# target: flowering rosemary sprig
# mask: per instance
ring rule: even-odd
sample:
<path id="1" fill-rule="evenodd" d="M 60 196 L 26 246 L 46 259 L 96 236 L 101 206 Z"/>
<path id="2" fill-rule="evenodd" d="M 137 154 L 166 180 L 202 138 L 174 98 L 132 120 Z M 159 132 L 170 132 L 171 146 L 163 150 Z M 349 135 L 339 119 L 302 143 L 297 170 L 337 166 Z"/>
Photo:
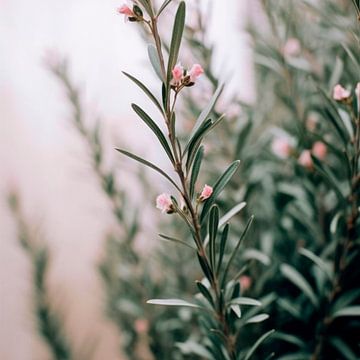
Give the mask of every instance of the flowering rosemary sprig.
<path id="1" fill-rule="evenodd" d="M 243 355 L 238 348 L 238 338 L 241 324 L 236 320 L 242 316 L 240 306 L 257 306 L 262 305 L 257 300 L 241 297 L 240 282 L 229 278 L 230 272 L 240 246 L 252 223 L 254 217 L 250 218 L 234 249 L 227 255 L 227 241 L 229 233 L 229 224 L 223 224 L 220 218 L 219 208 L 215 201 L 237 170 L 240 162 L 235 160 L 218 179 L 213 186 L 205 185 L 200 194 L 195 193 L 196 184 L 205 150 L 201 144 L 205 136 L 224 119 L 224 115 L 214 121 L 208 117 L 218 97 L 214 96 L 210 104 L 200 115 L 184 147 L 179 140 L 176 131 L 176 105 L 179 94 L 188 86 L 193 86 L 204 71 L 199 64 L 194 64 L 188 72 L 178 60 L 185 22 L 185 3 L 181 1 L 176 12 L 167 64 L 162 51 L 162 43 L 158 28 L 159 15 L 171 1 L 165 1 L 159 11 L 155 11 L 150 0 L 133 1 L 133 8 L 122 6 L 119 11 L 126 16 L 134 16 L 128 14 L 139 12 L 136 8 L 142 6 L 136 21 L 142 23 L 149 29 L 155 45 L 149 45 L 150 61 L 162 83 L 162 101 L 159 101 L 143 83 L 131 75 L 124 73 L 142 89 L 160 111 L 167 130 L 167 137 L 161 130 L 155 121 L 142 109 L 137 104 L 132 104 L 133 110 L 149 127 L 156 136 L 169 159 L 177 176 L 173 177 L 156 165 L 123 149 L 116 149 L 121 153 L 155 170 L 167 179 L 173 186 L 178 194 L 178 197 L 165 193 L 157 197 L 156 205 L 164 213 L 179 215 L 188 227 L 196 247 L 196 256 L 205 278 L 196 283 L 201 296 L 194 303 L 178 299 L 153 299 L 147 303 L 174 306 L 187 306 L 201 309 L 207 321 L 210 332 L 207 337 L 210 341 L 208 349 L 216 359 L 248 359 L 255 350 L 273 331 L 269 332 L 259 339 L 249 353 Z M 261 314 L 247 320 L 247 322 L 259 322 L 267 318 L 267 314 Z M 221 238 L 218 242 L 218 234 L 222 225 L 225 225 L 221 233 Z M 184 242 L 169 236 L 165 236 L 169 240 Z"/>

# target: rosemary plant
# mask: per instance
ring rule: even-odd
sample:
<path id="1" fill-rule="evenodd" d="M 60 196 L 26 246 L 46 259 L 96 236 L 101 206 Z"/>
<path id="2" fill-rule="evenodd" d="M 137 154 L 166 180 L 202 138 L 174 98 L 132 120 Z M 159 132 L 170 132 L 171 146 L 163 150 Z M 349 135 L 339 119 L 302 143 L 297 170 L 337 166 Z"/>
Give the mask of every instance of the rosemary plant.
<path id="1" fill-rule="evenodd" d="M 202 67 L 196 63 L 188 72 L 178 62 L 185 21 L 185 2 L 180 2 L 175 18 L 167 63 L 163 54 L 161 37 L 158 30 L 158 22 L 162 13 L 171 2 L 166 0 L 156 12 L 151 1 L 143 0 L 133 4 L 132 9 L 124 4 L 119 10 L 129 21 L 142 23 L 150 31 L 155 45 L 149 45 L 148 50 L 153 67 L 161 82 L 162 90 L 162 101 L 160 102 L 146 86 L 133 76 L 125 73 L 125 75 L 138 85 L 152 101 L 159 111 L 167 131 L 167 138 L 152 118 L 136 104 L 132 104 L 133 111 L 146 123 L 156 136 L 170 161 L 176 176 L 170 175 L 149 161 L 122 149 L 116 149 L 121 153 L 157 171 L 171 183 L 179 197 L 164 193 L 157 198 L 157 207 L 164 213 L 179 215 L 187 226 L 193 239 L 195 256 L 203 272 L 204 278 L 196 283 L 201 296 L 194 302 L 177 299 L 152 299 L 147 303 L 174 306 L 186 306 L 200 309 L 205 314 L 201 318 L 207 342 L 204 350 L 209 358 L 220 359 L 248 359 L 254 351 L 273 331 L 271 330 L 260 338 L 249 352 L 243 353 L 238 347 L 238 341 L 241 325 L 241 306 L 260 306 L 257 300 L 240 296 L 240 283 L 233 280 L 232 267 L 240 246 L 250 227 L 253 217 L 250 218 L 239 240 L 228 256 L 224 256 L 229 232 L 229 224 L 222 224 L 216 200 L 239 166 L 239 161 L 234 161 L 217 180 L 213 187 L 205 185 L 201 193 L 196 193 L 196 183 L 205 149 L 201 145 L 204 136 L 223 120 L 224 115 L 214 121 L 207 118 L 214 104 L 213 103 L 201 113 L 184 147 L 178 139 L 176 131 L 176 106 L 178 98 L 189 87 L 194 85 L 203 71 Z M 260 322 L 267 318 L 267 314 L 261 314 L 247 320 L 247 323 Z M 165 238 L 189 246 L 193 245 L 172 236 L 160 235 Z M 221 236 L 218 242 L 218 233 L 223 225 Z"/>

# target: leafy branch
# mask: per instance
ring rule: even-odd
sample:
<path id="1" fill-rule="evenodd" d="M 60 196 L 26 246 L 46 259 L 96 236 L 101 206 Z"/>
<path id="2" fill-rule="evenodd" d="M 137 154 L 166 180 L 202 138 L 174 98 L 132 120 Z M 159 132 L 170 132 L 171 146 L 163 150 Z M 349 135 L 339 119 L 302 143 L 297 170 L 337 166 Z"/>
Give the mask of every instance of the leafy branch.
<path id="1" fill-rule="evenodd" d="M 205 186 L 201 194 L 194 197 L 194 189 L 203 156 L 201 144 L 204 137 L 222 118 L 214 122 L 207 118 L 221 91 L 216 93 L 209 108 L 201 113 L 184 149 L 176 133 L 176 103 L 180 94 L 186 87 L 193 86 L 203 71 L 200 65 L 194 64 L 190 71 L 184 69 L 178 62 L 180 49 L 185 23 L 185 3 L 181 1 L 176 12 L 167 63 L 162 52 L 162 43 L 158 28 L 159 16 L 163 9 L 156 15 L 150 0 L 140 1 L 149 19 L 145 18 L 141 8 L 140 12 L 136 4 L 133 8 L 120 8 L 119 12 L 132 17 L 149 28 L 155 45 L 156 54 L 153 50 L 149 51 L 151 63 L 162 82 L 162 106 L 143 83 L 131 75 L 125 74 L 140 87 L 159 109 L 167 129 L 167 139 L 155 122 L 138 105 L 133 105 L 133 109 L 155 134 L 167 155 L 177 175 L 177 182 L 163 170 L 146 160 L 123 149 L 116 149 L 123 154 L 144 164 L 165 176 L 177 189 L 183 205 L 179 206 L 176 198 L 165 193 L 158 197 L 158 207 L 164 212 L 178 214 L 185 222 L 190 231 L 197 250 L 197 259 L 207 281 L 196 282 L 206 304 L 200 306 L 183 300 L 171 299 L 153 299 L 148 303 L 177 306 L 188 306 L 202 309 L 212 314 L 211 319 L 215 326 L 210 330 L 216 334 L 215 338 L 208 336 L 212 344 L 212 350 L 217 359 L 224 358 L 223 350 L 231 360 L 240 359 L 236 341 L 239 329 L 235 319 L 242 317 L 239 308 L 241 301 L 234 303 L 239 297 L 240 287 L 238 282 L 228 280 L 227 276 L 242 241 L 249 229 L 252 219 L 249 222 L 236 246 L 232 251 L 229 258 L 225 254 L 229 225 L 223 230 L 220 248 L 217 239 L 219 229 L 219 209 L 216 203 L 218 197 L 235 173 L 239 166 L 239 161 L 233 162 L 219 178 L 213 187 Z M 264 321 L 268 317 L 259 315 L 253 322 Z M 209 238 L 209 246 L 205 247 L 205 234 Z M 173 239 L 179 243 L 183 240 Z M 173 237 L 166 237 L 167 241 Z M 254 301 L 251 305 L 258 304 Z M 261 340 L 256 346 L 260 346 Z"/>

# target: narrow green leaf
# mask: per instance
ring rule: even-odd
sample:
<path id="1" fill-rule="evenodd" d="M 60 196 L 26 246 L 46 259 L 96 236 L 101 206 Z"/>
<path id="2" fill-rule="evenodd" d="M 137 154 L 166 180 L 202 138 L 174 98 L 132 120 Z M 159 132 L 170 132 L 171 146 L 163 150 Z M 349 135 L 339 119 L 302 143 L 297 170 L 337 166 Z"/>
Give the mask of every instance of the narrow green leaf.
<path id="1" fill-rule="evenodd" d="M 330 342 L 334 348 L 340 352 L 344 357 L 345 360 L 357 360 L 359 359 L 354 353 L 350 347 L 341 339 L 338 337 L 330 337 Z"/>
<path id="2" fill-rule="evenodd" d="M 209 116 L 222 92 L 224 88 L 224 85 L 220 85 L 217 89 L 211 98 L 208 103 L 202 111 L 197 119 L 189 137 L 191 139 L 197 131 L 203 124 Z"/>
<path id="3" fill-rule="evenodd" d="M 349 306 L 341 309 L 335 312 L 332 316 L 333 318 L 340 317 L 345 317 L 349 316 L 351 317 L 360 316 L 360 305 L 356 305 L 352 306 Z"/>
<path id="4" fill-rule="evenodd" d="M 341 45 L 347 53 L 347 54 L 352 61 L 355 66 L 357 68 L 358 74 L 360 71 L 360 64 L 358 60 L 358 56 L 353 53 L 350 49 L 347 44 L 343 43 Z M 359 3 L 358 8 L 360 5 Z"/>
<path id="5" fill-rule="evenodd" d="M 283 356 L 276 360 L 307 360 L 311 359 L 312 354 L 311 354 L 307 352 L 298 352 L 289 354 Z"/>
<path id="6" fill-rule="evenodd" d="M 232 299 L 230 302 L 230 304 L 244 305 L 255 306 L 261 306 L 262 304 L 261 302 L 255 299 L 247 297 L 239 297 Z"/>
<path id="7" fill-rule="evenodd" d="M 256 260 L 263 264 L 263 265 L 268 266 L 270 265 L 271 261 L 269 257 L 270 256 L 268 256 L 262 252 L 256 249 L 255 249 L 250 248 L 246 249 L 242 255 L 242 258 L 245 260 Z"/>
<path id="8" fill-rule="evenodd" d="M 184 150 L 185 155 L 188 151 L 189 153 L 188 158 L 191 157 L 190 153 L 196 149 L 195 143 L 196 144 L 200 145 L 199 144 L 206 135 L 219 124 L 225 119 L 225 114 L 223 114 L 215 121 L 213 121 L 209 119 L 205 121 L 205 119 L 199 127 L 189 138 L 190 139 L 187 144 Z"/>
<path id="9" fill-rule="evenodd" d="M 269 315 L 264 313 L 260 314 L 259 314 L 252 317 L 246 321 L 246 324 L 253 323 L 259 323 L 264 321 L 268 319 L 269 317 Z"/>
<path id="10" fill-rule="evenodd" d="M 179 299 L 152 299 L 147 301 L 148 304 L 158 305 L 169 306 L 181 306 L 197 308 L 201 308 L 199 305 L 195 304 Z"/>
<path id="11" fill-rule="evenodd" d="M 272 352 L 271 354 L 267 356 L 264 360 L 270 360 L 274 359 L 275 355 L 275 352 Z"/>
<path id="12" fill-rule="evenodd" d="M 196 235 L 194 230 L 193 225 L 190 221 L 188 217 L 184 214 L 183 210 L 179 207 L 177 202 L 175 198 L 172 195 L 171 197 L 172 203 L 174 210 L 177 214 L 181 216 L 181 217 L 187 225 L 194 239 L 196 238 Z"/>
<path id="13" fill-rule="evenodd" d="M 222 217 L 220 219 L 219 223 L 219 227 L 223 226 L 225 224 L 232 218 L 240 212 L 246 206 L 246 202 L 242 202 L 236 205 L 231 209 Z"/>
<path id="14" fill-rule="evenodd" d="M 297 287 L 301 290 L 304 295 L 306 295 L 311 302 L 315 307 L 319 307 L 319 301 L 312 288 L 305 278 L 293 267 L 287 264 L 283 264 L 280 266 L 280 270 L 283 275 L 284 276 Z"/>
<path id="15" fill-rule="evenodd" d="M 241 236 L 234 249 L 228 262 L 225 269 L 222 280 L 222 286 L 226 285 L 225 284 L 227 275 L 240 247 L 241 244 L 247 233 L 250 228 L 254 218 L 254 216 L 251 216 L 247 223 L 245 228 Z"/>
<path id="16" fill-rule="evenodd" d="M 328 107 L 324 110 L 326 114 L 326 118 L 330 120 L 343 141 L 344 145 L 346 146 L 348 145 L 350 141 L 349 136 L 345 128 L 340 115 L 339 115 L 338 111 L 333 102 L 327 95 L 324 90 L 319 87 L 317 87 L 317 88 L 325 102 Z"/>
<path id="17" fill-rule="evenodd" d="M 235 153 L 235 156 L 239 158 L 242 152 L 242 150 L 247 141 L 249 135 L 253 127 L 253 122 L 248 120 L 241 130 L 240 134 L 238 136 Z"/>
<path id="18" fill-rule="evenodd" d="M 164 109 L 166 109 L 167 103 L 167 93 L 165 83 L 163 83 L 162 86 L 162 101 Z"/>
<path id="19" fill-rule="evenodd" d="M 302 315 L 300 311 L 301 311 L 298 305 L 296 304 L 295 304 L 287 299 L 283 298 L 279 298 L 277 301 L 279 307 L 281 307 L 281 310 L 285 310 L 295 318 L 300 320 L 302 319 Z"/>
<path id="20" fill-rule="evenodd" d="M 216 273 L 219 274 L 222 264 L 223 257 L 225 250 L 227 240 L 229 231 L 229 224 L 226 224 L 222 233 L 220 244 L 219 255 L 217 269 Z"/>
<path id="21" fill-rule="evenodd" d="M 203 157 L 204 151 L 204 147 L 200 146 L 195 156 L 194 163 L 192 169 L 190 181 L 190 187 L 189 192 L 191 200 L 192 199 L 194 198 L 195 189 L 195 185 L 199 174 L 201 164 Z"/>
<path id="22" fill-rule="evenodd" d="M 193 161 L 197 151 L 201 144 L 201 142 L 207 131 L 211 129 L 212 124 L 213 124 L 211 119 L 208 119 L 203 125 L 202 127 L 198 129 L 198 130 L 190 140 L 185 147 L 183 154 L 184 156 L 188 151 L 188 154 L 186 164 L 186 168 L 188 172 L 191 167 Z"/>
<path id="23" fill-rule="evenodd" d="M 171 42 L 170 46 L 168 63 L 167 74 L 167 83 L 166 81 L 168 92 L 169 90 L 169 86 L 172 74 L 172 70 L 176 64 L 178 57 L 180 47 L 184 28 L 185 22 L 185 17 L 186 9 L 185 2 L 181 1 L 178 8 L 175 18 L 173 29 Z"/>
<path id="24" fill-rule="evenodd" d="M 244 359 L 245 360 L 249 360 L 253 355 L 258 348 L 268 337 L 272 335 L 275 331 L 276 330 L 272 329 L 260 337 L 251 348 L 247 353 Z"/>
<path id="25" fill-rule="evenodd" d="M 339 297 L 336 301 L 332 308 L 333 313 L 341 309 L 350 305 L 355 301 L 360 300 L 360 288 L 358 289 L 353 289 L 346 292 L 342 294 Z"/>
<path id="26" fill-rule="evenodd" d="M 220 228 L 225 224 L 231 220 L 231 218 L 238 214 L 246 205 L 246 202 L 241 202 L 228 211 L 225 215 L 220 218 L 219 223 L 219 228 Z M 208 234 L 204 241 L 204 247 L 207 247 L 209 240 Z"/>
<path id="27" fill-rule="evenodd" d="M 165 9 L 171 2 L 173 0 L 165 0 L 159 9 L 158 14 L 157 12 L 157 16 L 158 18 Z"/>
<path id="28" fill-rule="evenodd" d="M 197 252 L 198 260 L 202 270 L 207 279 L 212 283 L 214 279 L 214 276 L 212 271 L 208 264 L 202 256 Z"/>
<path id="29" fill-rule="evenodd" d="M 196 284 L 198 288 L 201 293 L 208 301 L 213 308 L 215 308 L 215 306 L 214 301 L 210 292 L 200 281 L 196 281 Z"/>
<path id="30" fill-rule="evenodd" d="M 196 153 L 204 137 L 213 129 L 224 119 L 224 115 L 222 115 L 215 121 L 209 120 L 204 123 L 204 127 L 201 127 L 199 130 L 190 141 L 186 146 L 183 155 L 187 152 L 188 152 L 186 167 L 186 168 L 188 172 L 194 159 Z"/>
<path id="31" fill-rule="evenodd" d="M 245 265 L 241 267 L 239 271 L 236 273 L 231 281 L 239 281 L 240 277 L 248 270 L 249 266 L 250 265 L 246 264 Z"/>
<path id="32" fill-rule="evenodd" d="M 331 221 L 330 226 L 330 230 L 331 234 L 335 235 L 337 231 L 338 227 L 339 221 L 343 215 L 343 210 L 339 211 L 338 211 L 336 215 L 335 215 Z"/>
<path id="33" fill-rule="evenodd" d="M 172 152 L 168 143 L 164 135 L 160 129 L 157 125 L 140 107 L 135 104 L 131 105 L 133 109 L 142 120 L 146 123 L 156 136 L 158 139 L 163 148 L 167 154 L 173 165 L 175 162 Z"/>
<path id="34" fill-rule="evenodd" d="M 196 251 L 197 249 L 189 244 L 182 240 L 171 237 L 166 235 L 160 234 L 159 233 L 160 238 L 166 241 L 169 241 L 177 243 L 185 246 L 192 249 L 192 250 Z"/>
<path id="35" fill-rule="evenodd" d="M 319 257 L 309 250 L 305 249 L 306 248 L 301 248 L 299 251 L 300 254 L 306 257 L 310 260 L 322 270 L 327 276 L 331 281 L 333 277 L 333 273 L 331 267 L 327 264 L 326 264 L 324 260 Z"/>
<path id="36" fill-rule="evenodd" d="M 171 179 L 169 175 L 168 175 L 161 169 L 152 163 L 142 158 L 127 151 L 122 149 L 116 148 L 116 150 L 125 155 L 149 167 L 156 171 L 162 175 L 180 192 L 181 192 L 181 190 L 179 186 Z"/>
<path id="37" fill-rule="evenodd" d="M 344 195 L 340 189 L 341 188 L 337 182 L 337 181 L 335 177 L 332 173 L 328 166 L 320 161 L 317 157 L 311 155 L 312 160 L 317 170 L 322 176 L 325 181 L 330 185 L 335 192 L 338 197 L 340 202 L 344 204 L 345 202 L 346 204 L 346 200 Z"/>
<path id="38" fill-rule="evenodd" d="M 306 348 L 306 343 L 298 337 L 290 334 L 280 332 L 276 332 L 274 336 L 274 338 L 279 339 L 281 340 L 297 346 L 300 348 Z"/>
<path id="39" fill-rule="evenodd" d="M 172 134 L 176 134 L 176 116 L 175 112 L 172 112 L 172 114 L 170 120 L 170 133 Z"/>
<path id="40" fill-rule="evenodd" d="M 215 266 L 216 244 L 216 240 L 218 228 L 219 220 L 219 210 L 217 204 L 213 205 L 210 211 L 209 220 L 208 230 L 209 236 L 209 244 L 210 262 L 213 272 L 215 271 Z"/>
<path id="41" fill-rule="evenodd" d="M 212 360 L 216 360 L 212 354 L 203 346 L 194 341 L 189 340 L 183 343 L 176 343 L 175 346 L 179 348 L 182 354 L 189 355 L 196 355 L 200 357 L 202 359 Z"/>
<path id="42" fill-rule="evenodd" d="M 154 17 L 153 9 L 152 8 L 151 4 L 149 0 L 138 0 L 140 3 L 144 8 L 150 17 Z"/>
<path id="43" fill-rule="evenodd" d="M 162 74 L 160 62 L 156 48 L 153 44 L 149 44 L 147 50 L 148 48 L 148 56 L 151 64 L 156 74 L 160 80 L 161 81 L 164 83 L 165 81 L 165 79 L 163 79 L 163 74 Z"/>
<path id="44" fill-rule="evenodd" d="M 216 182 L 213 188 L 213 192 L 212 196 L 205 201 L 204 204 L 201 214 L 200 219 L 201 224 L 203 222 L 211 207 L 215 202 L 217 198 L 221 192 L 230 180 L 237 170 L 239 166 L 240 162 L 239 160 L 233 162 L 219 178 Z"/>
<path id="45" fill-rule="evenodd" d="M 161 113 L 162 114 L 163 114 L 163 110 L 159 102 L 149 89 L 141 82 L 137 79 L 131 75 L 123 71 L 123 74 L 126 76 L 142 89 L 144 92 L 152 101 L 154 103 Z"/>
<path id="46" fill-rule="evenodd" d="M 241 318 L 241 309 L 239 305 L 233 304 L 231 306 L 230 304 L 230 309 L 235 313 L 238 318 Z"/>

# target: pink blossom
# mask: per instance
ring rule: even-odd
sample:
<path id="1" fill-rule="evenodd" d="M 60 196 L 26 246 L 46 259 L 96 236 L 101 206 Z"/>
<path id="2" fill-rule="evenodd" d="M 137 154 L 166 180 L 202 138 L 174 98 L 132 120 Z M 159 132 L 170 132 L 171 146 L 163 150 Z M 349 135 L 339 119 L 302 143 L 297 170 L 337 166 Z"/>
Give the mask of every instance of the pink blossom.
<path id="1" fill-rule="evenodd" d="M 140 319 L 142 318 L 135 320 L 134 327 L 135 329 L 138 334 L 143 334 L 147 333 L 148 329 L 149 329 L 149 325 L 147 320 L 145 319 Z"/>
<path id="2" fill-rule="evenodd" d="M 299 55 L 301 51 L 301 46 L 300 41 L 296 38 L 289 38 L 286 42 L 283 48 L 283 52 L 284 56 L 293 57 L 295 57 Z"/>
<path id="3" fill-rule="evenodd" d="M 180 83 L 183 77 L 184 71 L 184 69 L 181 64 L 182 63 L 178 63 L 173 69 L 172 71 L 173 79 L 175 83 Z"/>
<path id="4" fill-rule="evenodd" d="M 242 292 L 247 290 L 251 287 L 252 281 L 252 280 L 249 276 L 245 275 L 244 275 L 240 277 L 239 280 Z"/>
<path id="5" fill-rule="evenodd" d="M 205 185 L 202 191 L 200 196 L 200 200 L 203 201 L 207 199 L 211 196 L 213 192 L 213 188 L 210 186 L 206 184 Z"/>
<path id="6" fill-rule="evenodd" d="M 338 84 L 334 87 L 333 92 L 333 99 L 337 101 L 341 101 L 345 100 L 350 97 L 351 93 L 349 90 L 347 90 L 344 88 L 339 84 Z"/>
<path id="7" fill-rule="evenodd" d="M 272 150 L 274 154 L 283 159 L 288 158 L 291 153 L 292 149 L 291 145 L 290 145 L 288 140 L 284 137 L 278 137 L 274 139 L 272 143 Z"/>
<path id="8" fill-rule="evenodd" d="M 127 4 L 123 4 L 123 5 L 119 7 L 117 11 L 118 11 L 119 14 L 125 15 L 125 20 L 126 22 L 129 18 L 130 17 L 136 17 L 136 16 L 133 11 Z"/>
<path id="9" fill-rule="evenodd" d="M 204 71 L 201 65 L 197 64 L 194 64 L 190 70 L 189 73 L 191 82 L 195 82 L 197 78 L 203 74 L 204 72 Z"/>
<path id="10" fill-rule="evenodd" d="M 299 164 L 309 169 L 311 169 L 313 166 L 312 157 L 311 159 L 311 154 L 310 150 L 304 150 L 300 155 L 300 156 L 298 159 Z"/>
<path id="11" fill-rule="evenodd" d="M 320 141 L 316 141 L 318 142 L 315 142 L 312 148 L 312 153 L 313 155 L 321 160 L 322 160 L 326 157 L 327 153 L 327 149 L 326 145 L 322 142 Z"/>
<path id="12" fill-rule="evenodd" d="M 156 201 L 156 207 L 163 213 L 167 213 L 172 211 L 172 202 L 170 194 L 164 193 L 157 196 Z"/>

